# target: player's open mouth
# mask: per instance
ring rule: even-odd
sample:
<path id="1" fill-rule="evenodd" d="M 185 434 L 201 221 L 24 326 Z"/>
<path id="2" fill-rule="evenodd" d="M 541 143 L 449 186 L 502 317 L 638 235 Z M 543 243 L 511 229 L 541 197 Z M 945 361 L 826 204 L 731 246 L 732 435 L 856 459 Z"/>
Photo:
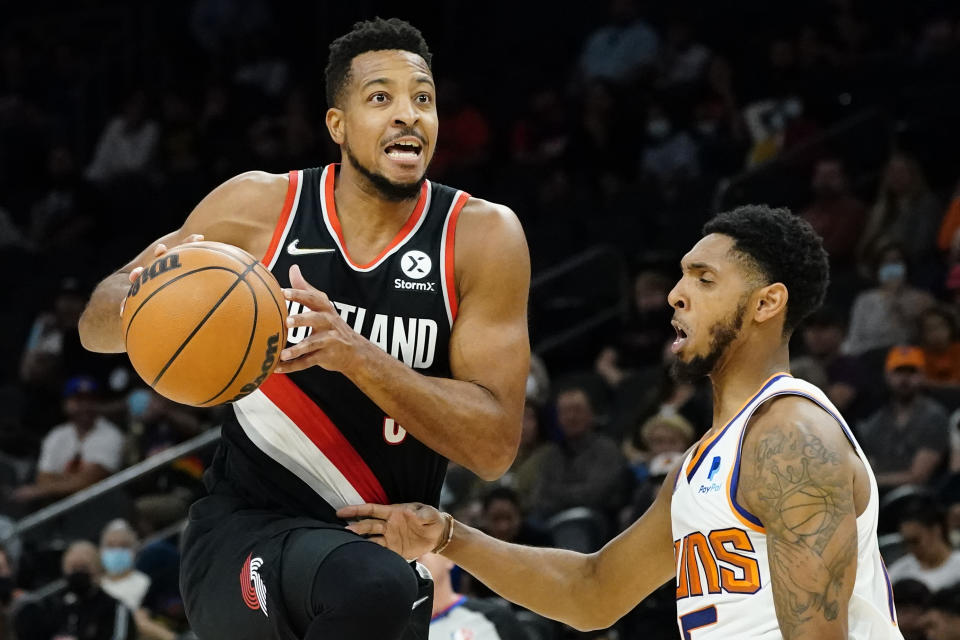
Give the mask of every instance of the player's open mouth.
<path id="1" fill-rule="evenodd" d="M 677 322 L 673 320 L 672 324 L 676 332 L 676 337 L 674 341 L 671 345 L 671 352 L 675 354 L 681 350 L 685 343 L 688 337 L 685 329 Z"/>
<path id="2" fill-rule="evenodd" d="M 394 160 L 401 163 L 416 163 L 423 150 L 422 144 L 415 138 L 405 137 L 391 143 L 384 148 L 384 153 Z"/>

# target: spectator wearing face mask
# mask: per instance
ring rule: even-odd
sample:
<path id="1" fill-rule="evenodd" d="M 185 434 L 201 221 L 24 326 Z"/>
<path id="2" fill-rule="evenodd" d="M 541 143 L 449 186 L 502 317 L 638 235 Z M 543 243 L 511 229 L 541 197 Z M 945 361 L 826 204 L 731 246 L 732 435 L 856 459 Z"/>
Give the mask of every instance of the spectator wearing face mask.
<path id="1" fill-rule="evenodd" d="M 889 347 L 893 345 L 913 343 L 916 338 L 916 329 L 919 317 L 935 303 L 929 293 L 914 288 L 908 283 L 906 257 L 901 247 L 895 244 L 887 244 L 879 251 L 875 272 L 877 286 L 858 295 L 854 302 L 845 350 L 852 355 L 858 355 L 874 349 Z"/>
<path id="2" fill-rule="evenodd" d="M 937 236 L 943 211 L 942 205 L 930 189 L 920 164 L 912 156 L 902 153 L 896 153 L 890 159 L 874 206 L 868 217 L 862 236 L 861 255 L 871 255 L 886 242 L 893 241 L 900 244 L 906 257 L 916 266 L 923 265 L 936 249 Z"/>
<path id="3" fill-rule="evenodd" d="M 100 557 L 105 571 L 100 587 L 109 595 L 124 603 L 133 614 L 138 634 L 141 640 L 173 640 L 176 634 L 153 618 L 152 613 L 145 605 L 151 591 L 151 578 L 135 568 L 134 562 L 139 543 L 138 536 L 129 523 L 121 518 L 108 523 L 101 535 Z"/>
<path id="4" fill-rule="evenodd" d="M 128 608 L 121 602 L 108 595 L 99 585 L 104 572 L 97 547 L 88 541 L 78 541 L 71 544 L 63 555 L 62 564 L 63 577 L 66 581 L 66 589 L 45 600 L 24 605 L 16 614 L 15 627 L 18 640 L 134 640 L 136 630 L 132 616 Z"/>
<path id="5" fill-rule="evenodd" d="M 134 564 L 135 551 L 138 545 L 138 537 L 128 522 L 121 518 L 108 523 L 102 533 L 100 543 L 100 556 L 105 572 L 101 585 L 105 592 L 124 603 L 133 611 L 139 609 L 150 586 L 150 577 L 135 569 Z"/>

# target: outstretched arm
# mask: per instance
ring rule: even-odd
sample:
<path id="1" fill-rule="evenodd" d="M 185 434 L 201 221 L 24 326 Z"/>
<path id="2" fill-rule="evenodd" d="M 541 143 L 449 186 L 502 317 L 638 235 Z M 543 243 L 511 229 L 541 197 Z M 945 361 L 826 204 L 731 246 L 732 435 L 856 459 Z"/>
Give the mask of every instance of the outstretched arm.
<path id="1" fill-rule="evenodd" d="M 561 621 L 580 630 L 607 628 L 675 574 L 670 515 L 670 503 L 673 485 L 671 472 L 652 507 L 628 529 L 595 553 L 583 554 L 567 550 L 529 547 L 503 542 L 458 522 L 451 522 L 453 537 L 441 552 L 506 599 L 547 617 Z M 367 518 L 348 526 L 353 530 L 411 559 L 433 549 L 446 538 L 446 520 L 436 509 L 422 504 L 390 505 L 367 504 L 342 508 L 337 514 L 342 518 Z"/>
<path id="2" fill-rule="evenodd" d="M 761 520 L 766 530 L 768 554 L 776 613 L 784 640 L 818 639 L 847 639 L 848 607 L 856 575 L 857 535 L 854 483 L 857 467 L 862 464 L 834 419 L 814 404 L 802 398 L 787 397 L 772 401 L 755 416 L 749 425 L 742 452 L 743 473 L 738 495 L 743 504 Z"/>
<path id="3" fill-rule="evenodd" d="M 221 242 L 240 247 L 258 258 L 266 251 L 272 227 L 280 213 L 288 184 L 288 177 L 260 172 L 248 172 L 232 178 L 216 188 L 199 203 L 180 228 L 159 238 L 128 263 L 99 283 L 92 294 L 80 319 L 78 328 L 83 346 L 92 352 L 117 353 L 126 351 L 121 329 L 120 306 L 129 291 L 133 271 L 146 267 L 158 256 L 175 246 L 200 239 Z"/>

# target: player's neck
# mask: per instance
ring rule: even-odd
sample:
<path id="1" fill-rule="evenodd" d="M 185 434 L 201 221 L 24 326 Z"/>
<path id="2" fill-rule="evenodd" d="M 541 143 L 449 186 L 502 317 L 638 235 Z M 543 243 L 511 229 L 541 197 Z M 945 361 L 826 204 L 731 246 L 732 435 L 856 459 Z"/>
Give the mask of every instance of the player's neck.
<path id="1" fill-rule="evenodd" d="M 714 399 L 713 428 L 720 428 L 729 422 L 760 389 L 764 383 L 777 373 L 789 371 L 789 355 L 788 346 L 786 342 L 771 350 L 750 344 L 742 344 L 719 363 L 717 368 L 710 376 Z M 767 357 L 760 357 L 765 351 Z"/>
<path id="2" fill-rule="evenodd" d="M 419 199 L 419 192 L 412 198 L 396 201 L 386 199 L 369 180 L 353 167 L 350 162 L 342 162 L 335 182 L 334 195 L 337 214 L 342 226 L 361 230 L 365 235 L 391 231 L 396 232 L 411 215 Z"/>

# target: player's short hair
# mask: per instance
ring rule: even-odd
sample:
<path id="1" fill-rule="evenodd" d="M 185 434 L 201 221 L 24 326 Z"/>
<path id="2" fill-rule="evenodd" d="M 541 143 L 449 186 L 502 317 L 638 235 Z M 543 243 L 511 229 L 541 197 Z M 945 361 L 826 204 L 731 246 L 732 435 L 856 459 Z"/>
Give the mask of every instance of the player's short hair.
<path id="1" fill-rule="evenodd" d="M 329 58 L 325 69 L 326 97 L 329 106 L 335 106 L 341 97 L 341 93 L 348 82 L 352 60 L 357 56 L 370 51 L 397 50 L 407 51 L 419 55 L 431 68 L 432 55 L 420 31 L 409 23 L 397 18 L 383 19 L 378 17 L 371 20 L 355 22 L 351 31 L 333 41 L 329 46 Z"/>
<path id="2" fill-rule="evenodd" d="M 747 267 L 755 271 L 765 285 L 780 282 L 787 288 L 789 296 L 784 324 L 784 334 L 788 335 L 807 317 L 822 305 L 829 282 L 829 262 L 820 237 L 806 221 L 784 208 L 774 208 L 764 205 L 746 205 L 718 215 L 703 226 L 703 235 L 718 233 L 734 238 L 734 252 L 741 256 Z"/>

